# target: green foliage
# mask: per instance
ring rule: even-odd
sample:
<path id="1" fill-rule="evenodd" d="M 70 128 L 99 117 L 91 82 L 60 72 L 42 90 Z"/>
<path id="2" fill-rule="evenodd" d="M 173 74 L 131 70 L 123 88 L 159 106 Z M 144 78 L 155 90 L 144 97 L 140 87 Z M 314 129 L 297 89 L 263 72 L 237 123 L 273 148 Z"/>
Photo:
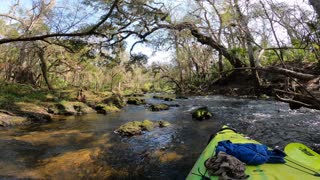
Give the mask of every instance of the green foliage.
<path id="1" fill-rule="evenodd" d="M 39 103 L 45 101 L 47 98 L 47 91 L 34 89 L 34 88 L 29 85 L 20 84 L 12 83 L 0 82 L 0 108 L 9 108 L 14 105 L 15 102 L 28 102 Z"/>

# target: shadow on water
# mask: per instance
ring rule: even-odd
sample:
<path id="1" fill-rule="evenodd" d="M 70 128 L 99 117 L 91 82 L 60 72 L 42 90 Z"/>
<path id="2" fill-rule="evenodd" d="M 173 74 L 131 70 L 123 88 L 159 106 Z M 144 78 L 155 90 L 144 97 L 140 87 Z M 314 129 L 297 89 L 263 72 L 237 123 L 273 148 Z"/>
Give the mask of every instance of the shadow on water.
<path id="1" fill-rule="evenodd" d="M 316 149 L 320 143 L 319 126 L 320 128 L 320 112 L 306 109 L 294 111 L 289 110 L 286 104 L 270 101 L 229 98 L 220 96 L 208 96 L 206 97 L 194 97 L 187 100 L 179 100 L 171 103 L 177 103 L 182 106 L 172 108 L 168 111 L 152 112 L 148 110 L 143 106 L 127 106 L 121 112 L 107 115 L 92 114 L 83 116 L 68 117 L 63 120 L 59 120 L 46 124 L 4 129 L 0 131 L 0 179 L 114 179 L 184 179 L 203 150 L 210 135 L 218 131 L 224 123 L 236 129 L 271 147 L 283 147 L 288 143 L 294 141 L 302 142 Z M 122 137 L 112 132 L 124 122 L 147 119 L 154 121 L 168 120 L 173 126 L 165 128 L 157 128 L 151 132 L 146 132 L 142 135 L 130 137 Z M 199 122 L 191 119 L 190 113 L 193 109 L 205 105 L 215 114 L 211 120 Z M 148 103 L 161 102 L 160 100 L 148 99 Z"/>

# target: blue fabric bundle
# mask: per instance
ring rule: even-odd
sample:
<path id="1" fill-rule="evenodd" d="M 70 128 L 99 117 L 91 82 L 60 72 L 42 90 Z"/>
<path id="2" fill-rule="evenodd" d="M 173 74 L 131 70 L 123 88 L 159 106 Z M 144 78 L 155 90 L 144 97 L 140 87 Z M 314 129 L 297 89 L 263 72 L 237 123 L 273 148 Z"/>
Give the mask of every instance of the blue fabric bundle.
<path id="1" fill-rule="evenodd" d="M 234 144 L 230 141 L 228 140 L 226 141 L 222 141 L 218 142 L 218 146 L 216 148 L 216 154 L 218 154 L 218 152 L 222 151 L 226 153 L 235 157 L 241 161 L 249 165 L 258 165 L 266 163 L 285 163 L 284 157 L 287 155 L 285 153 L 281 151 L 276 149 L 274 150 L 268 150 L 267 146 L 263 145 L 250 143 L 244 144 Z"/>

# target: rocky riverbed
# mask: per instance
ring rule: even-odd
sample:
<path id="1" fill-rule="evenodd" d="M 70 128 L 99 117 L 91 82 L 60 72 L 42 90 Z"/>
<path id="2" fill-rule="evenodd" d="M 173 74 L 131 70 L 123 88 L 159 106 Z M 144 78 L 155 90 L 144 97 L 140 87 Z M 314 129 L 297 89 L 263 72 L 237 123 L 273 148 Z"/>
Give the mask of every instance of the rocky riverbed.
<path id="1" fill-rule="evenodd" d="M 93 113 L 79 116 L 62 117 L 49 123 L 41 124 L 32 124 L 15 127 L 0 128 L 0 179 L 86 179 L 90 178 L 103 179 L 115 179 L 124 178 L 139 179 L 143 178 L 152 179 L 184 179 L 206 145 L 210 135 L 218 131 L 222 125 L 226 124 L 269 146 L 282 148 L 288 143 L 295 141 L 302 142 L 320 152 L 320 111 L 306 109 L 290 110 L 287 104 L 271 101 L 233 98 L 221 96 L 204 96 L 200 97 L 191 97 L 187 99 L 177 99 L 171 102 L 160 99 L 146 98 L 146 104 L 179 104 L 179 107 L 172 107 L 168 110 L 162 111 L 150 111 L 147 105 L 128 105 L 119 112 L 110 113 L 106 115 Z M 141 121 L 147 119 L 155 123 L 161 120 L 168 121 L 171 125 L 165 128 L 155 128 L 151 131 L 142 131 L 140 135 L 125 137 L 113 132 L 123 124 L 133 121 Z M 212 115 L 209 120 L 198 121 L 192 118 L 192 113 L 196 108 L 207 106 Z"/>

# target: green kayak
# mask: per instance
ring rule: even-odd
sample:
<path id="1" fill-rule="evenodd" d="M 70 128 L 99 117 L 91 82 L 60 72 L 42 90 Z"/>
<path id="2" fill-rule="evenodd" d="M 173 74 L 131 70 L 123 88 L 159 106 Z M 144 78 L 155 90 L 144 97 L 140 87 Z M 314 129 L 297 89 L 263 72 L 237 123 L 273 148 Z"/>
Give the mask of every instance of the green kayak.
<path id="1" fill-rule="evenodd" d="M 285 157 L 286 164 L 264 164 L 255 166 L 251 165 L 246 165 L 246 169 L 245 173 L 250 177 L 247 179 L 258 180 L 320 180 L 320 173 L 319 169 L 313 168 L 314 164 L 320 164 L 319 158 L 318 160 L 319 155 L 314 155 L 315 158 L 309 161 L 306 160 L 300 152 L 300 154 L 296 152 L 291 154 Z M 226 126 L 223 126 L 222 130 L 219 131 L 209 143 L 201 155 L 188 175 L 186 179 L 189 180 L 195 180 L 208 179 L 217 180 L 220 178 L 217 176 L 209 176 L 208 172 L 204 164 L 207 159 L 215 155 L 215 148 L 220 141 L 229 140 L 233 143 L 241 144 L 244 143 L 251 143 L 260 144 L 259 142 L 246 138 L 245 136 Z M 291 143 L 289 150 L 293 151 L 294 147 Z M 293 156 L 291 155 L 300 155 L 298 156 Z M 313 158 L 309 156 L 308 159 Z M 304 161 L 300 160 L 303 159 Z"/>

